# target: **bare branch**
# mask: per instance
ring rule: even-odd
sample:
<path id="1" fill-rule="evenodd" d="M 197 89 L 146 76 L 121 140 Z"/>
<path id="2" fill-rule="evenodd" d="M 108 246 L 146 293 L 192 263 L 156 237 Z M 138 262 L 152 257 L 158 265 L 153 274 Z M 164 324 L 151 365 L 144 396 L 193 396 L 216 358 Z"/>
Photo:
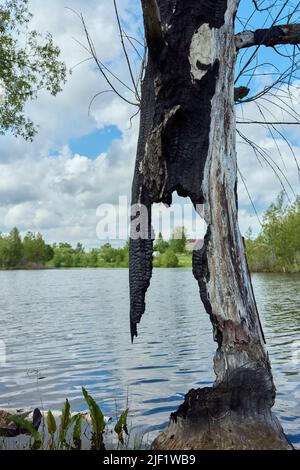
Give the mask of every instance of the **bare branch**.
<path id="1" fill-rule="evenodd" d="M 259 29 L 255 31 L 244 31 L 236 35 L 235 39 L 236 41 L 236 46 L 238 50 L 241 49 L 254 46 L 263 45 L 269 47 L 273 47 L 277 45 L 287 44 L 291 45 L 295 45 L 300 44 L 300 24 L 288 24 L 286 25 L 282 25 L 274 26 L 268 29 Z"/>
<path id="2" fill-rule="evenodd" d="M 252 206 L 255 213 L 257 219 L 261 227 L 262 227 L 262 224 L 255 205 L 253 199 L 251 195 L 245 179 L 242 173 L 238 167 L 238 172 L 241 178 L 241 180 L 244 186 L 250 202 Z"/>
<path id="3" fill-rule="evenodd" d="M 137 93 L 137 89 L 135 85 L 133 90 L 124 82 L 117 76 L 104 64 L 100 61 L 97 55 L 96 50 L 90 35 L 85 21 L 83 15 L 68 7 L 64 7 L 74 13 L 78 17 L 83 27 L 84 32 L 87 43 L 87 45 L 83 44 L 75 38 L 74 39 L 90 56 L 82 62 L 89 60 L 94 60 L 101 74 L 111 89 L 95 94 L 91 101 L 89 105 L 89 112 L 90 114 L 91 107 L 95 99 L 99 96 L 110 91 L 114 93 L 121 99 L 128 104 L 139 107 L 141 103 L 132 101 L 121 94 L 113 83 L 109 76 L 110 75 L 115 80 L 129 91 L 134 94 L 136 99 L 138 98 Z M 130 73 L 132 74 L 129 58 L 125 49 L 125 53 Z M 119 17 L 117 16 L 118 24 L 121 29 L 121 25 L 119 21 Z M 125 47 L 122 35 L 122 46 Z M 117 14 L 117 7 L 115 3 L 116 13 Z"/>
<path id="4" fill-rule="evenodd" d="M 138 102 L 140 103 L 140 99 L 139 92 L 137 88 L 136 83 L 134 78 L 130 60 L 127 51 L 124 41 L 123 33 L 117 5 L 116 0 L 113 0 L 116 17 L 119 30 L 120 34 L 120 38 L 122 47 L 127 64 L 132 83 L 135 91 L 135 96 Z"/>
<path id="5" fill-rule="evenodd" d="M 264 124 L 273 125 L 271 126 L 278 125 L 300 125 L 300 122 L 295 122 L 277 121 L 273 121 L 275 122 L 269 121 L 236 121 L 237 124 L 260 124 L 258 125 Z"/>

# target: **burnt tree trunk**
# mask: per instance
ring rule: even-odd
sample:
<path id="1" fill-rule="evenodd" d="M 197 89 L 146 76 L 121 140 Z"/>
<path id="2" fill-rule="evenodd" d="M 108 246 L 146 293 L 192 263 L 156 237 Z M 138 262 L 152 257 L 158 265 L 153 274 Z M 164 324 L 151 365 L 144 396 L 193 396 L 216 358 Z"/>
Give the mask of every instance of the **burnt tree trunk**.
<path id="1" fill-rule="evenodd" d="M 237 217 L 237 166 L 235 140 L 234 90 L 234 70 L 236 54 L 233 24 L 239 0 L 142 0 L 148 49 L 148 61 L 143 85 L 140 133 L 132 195 L 132 203 L 147 206 L 150 215 L 152 202 L 172 203 L 172 194 L 175 190 L 180 196 L 189 197 L 194 205 L 204 204 L 204 217 L 208 227 L 203 248 L 193 253 L 193 273 L 199 285 L 200 296 L 213 325 L 214 338 L 218 345 L 214 361 L 216 380 L 214 387 L 190 391 L 177 411 L 171 415 L 169 426 L 153 443 L 153 449 L 260 449 L 291 448 L 279 423 L 271 411 L 275 397 L 275 388 L 253 291 Z M 152 267 L 152 246 L 151 215 L 146 223 L 140 225 L 141 237 L 130 241 L 130 285 L 132 338 L 137 335 L 137 327 L 145 308 L 145 294 L 150 282 Z M 132 216 L 133 227 L 137 219 Z"/>

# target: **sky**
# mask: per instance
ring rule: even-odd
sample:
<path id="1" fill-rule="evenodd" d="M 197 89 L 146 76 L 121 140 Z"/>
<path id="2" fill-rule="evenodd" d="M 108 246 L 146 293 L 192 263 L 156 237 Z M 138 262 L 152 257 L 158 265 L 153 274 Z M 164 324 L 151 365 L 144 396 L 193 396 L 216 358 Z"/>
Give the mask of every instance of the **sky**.
<path id="1" fill-rule="evenodd" d="M 80 21 L 71 9 L 83 14 L 99 58 L 125 83 L 130 87 L 130 79 L 120 44 L 112 0 L 29 0 L 30 8 L 33 14 L 32 27 L 43 33 L 52 32 L 55 41 L 61 48 L 62 58 L 72 72 L 62 93 L 55 98 L 44 92 L 40 93 L 38 100 L 28 104 L 26 111 L 38 126 L 39 133 L 32 144 L 11 136 L 0 136 L 0 231 L 6 233 L 16 225 L 24 235 L 28 230 L 42 232 L 49 243 L 65 241 L 75 244 L 79 241 L 89 248 L 105 243 L 97 237 L 96 229 L 99 221 L 99 204 L 118 204 L 119 196 L 130 196 L 138 133 L 139 117 L 130 118 L 136 111 L 135 107 L 122 101 L 112 93 L 104 93 L 95 98 L 89 110 L 89 105 L 95 94 L 107 90 L 107 85 L 92 61 L 86 60 L 88 55 L 82 44 L 86 44 Z M 248 196 L 248 191 L 260 216 L 282 189 L 281 183 L 266 163 L 257 159 L 249 147 L 238 138 L 237 148 L 239 169 L 247 186 L 247 190 L 239 177 L 239 209 L 240 227 L 244 234 L 250 225 L 257 234 L 260 226 Z M 242 131 L 259 145 L 267 149 L 275 163 L 281 168 L 291 187 L 285 183 L 291 201 L 294 193 L 299 193 L 299 181 L 294 156 L 300 161 L 300 144 L 297 126 L 289 130 L 281 129 L 290 139 L 293 153 L 282 137 L 277 133 L 275 142 L 266 127 L 254 125 L 244 125 Z M 142 39 L 142 24 L 139 0 L 118 0 L 123 25 L 129 37 Z M 251 104 L 237 110 L 238 117 L 242 112 L 256 121 L 261 118 L 259 108 Z M 128 45 L 135 75 L 139 70 L 138 55 Z M 249 0 L 243 0 L 240 13 L 241 19 L 249 14 Z M 300 95 L 296 88 L 293 95 L 293 106 L 300 111 Z M 121 85 L 119 89 L 129 101 L 133 99 L 132 93 Z M 281 118 L 282 114 L 271 104 L 271 114 Z M 257 87 L 263 79 L 259 78 L 250 86 Z M 251 26 L 260 26 L 253 17 Z M 269 60 L 269 50 L 265 55 Z"/>

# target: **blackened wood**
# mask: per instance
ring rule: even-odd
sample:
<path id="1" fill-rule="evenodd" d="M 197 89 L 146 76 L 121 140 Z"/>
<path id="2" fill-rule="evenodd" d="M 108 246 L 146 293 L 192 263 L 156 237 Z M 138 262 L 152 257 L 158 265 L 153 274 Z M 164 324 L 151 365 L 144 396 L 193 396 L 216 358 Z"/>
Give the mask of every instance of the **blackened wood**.
<path id="1" fill-rule="evenodd" d="M 247 48 L 248 47 L 262 45 L 262 46 L 271 47 L 284 44 L 288 45 L 295 45 L 300 44 L 300 24 L 288 24 L 286 25 L 277 25 L 270 28 L 264 29 L 259 29 L 255 31 L 245 31 L 240 33 L 236 35 L 236 45 L 237 49 Z"/>
<path id="2" fill-rule="evenodd" d="M 173 191 L 190 198 L 195 207 L 204 203 L 204 218 L 208 227 L 203 248 L 193 252 L 193 273 L 198 282 L 201 299 L 213 325 L 214 338 L 218 345 L 214 360 L 216 379 L 214 387 L 189 393 L 183 405 L 171 419 L 168 427 L 154 443 L 155 448 L 191 449 L 200 448 L 267 448 L 273 445 L 282 448 L 291 448 L 271 410 L 274 402 L 275 388 L 248 267 L 238 223 L 236 142 L 234 104 L 234 73 L 236 54 L 234 23 L 238 0 L 216 1 L 192 0 L 158 0 L 162 30 L 162 42 L 159 51 L 150 49 L 142 94 L 141 125 L 132 195 L 133 203 L 146 205 L 150 218 L 141 230 L 147 237 L 130 240 L 130 290 L 132 339 L 137 333 L 137 326 L 145 310 L 145 294 L 151 278 L 153 234 L 151 228 L 151 205 L 156 202 L 171 204 Z M 230 440 L 223 437 L 231 433 Z"/>

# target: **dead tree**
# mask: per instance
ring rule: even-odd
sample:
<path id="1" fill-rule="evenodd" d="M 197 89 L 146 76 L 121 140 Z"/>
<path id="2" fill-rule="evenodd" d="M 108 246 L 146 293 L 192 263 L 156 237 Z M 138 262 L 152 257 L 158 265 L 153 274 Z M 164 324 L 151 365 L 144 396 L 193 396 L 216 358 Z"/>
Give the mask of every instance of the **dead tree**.
<path id="1" fill-rule="evenodd" d="M 285 190 L 283 180 L 289 184 L 284 174 L 268 153 L 238 129 L 235 125 L 259 124 L 288 142 L 277 126 L 283 124 L 300 124 L 300 116 L 290 104 L 292 82 L 300 68 L 300 26 L 292 21 L 300 14 L 300 2 L 293 3 L 287 0 L 278 5 L 272 0 L 252 0 L 254 11 L 265 14 L 273 20 L 268 28 L 253 31 L 246 28 L 235 36 L 235 22 L 244 23 L 237 14 L 240 0 L 141 0 L 143 12 L 147 50 L 147 55 L 142 58 L 143 79 L 140 94 L 139 83 L 135 81 L 125 41 L 139 54 L 133 41 L 123 30 L 118 11 L 117 2 L 113 0 L 122 47 L 129 73 L 129 84 L 124 82 L 100 61 L 82 15 L 78 15 L 82 23 L 87 41 L 85 48 L 95 62 L 109 89 L 97 93 L 91 101 L 106 92 L 113 92 L 127 103 L 137 106 L 140 112 L 140 127 L 134 178 L 132 188 L 132 235 L 130 239 L 130 315 L 132 340 L 137 334 L 137 326 L 145 310 L 145 295 L 150 283 L 152 271 L 153 232 L 151 225 L 151 204 L 162 202 L 171 206 L 173 191 L 184 197 L 189 197 L 197 210 L 199 204 L 205 208 L 203 214 L 208 227 L 203 248 L 193 252 L 193 273 L 199 285 L 200 296 L 212 323 L 214 339 L 218 345 L 214 360 L 216 381 L 213 387 L 190 391 L 177 411 L 171 415 L 169 426 L 153 443 L 153 449 L 292 449 L 272 411 L 275 399 L 275 387 L 246 259 L 243 241 L 238 225 L 236 133 L 248 144 L 258 158 L 263 159 L 274 172 Z M 263 47 L 272 48 L 290 62 L 283 70 L 276 70 L 275 80 L 251 96 L 249 85 L 260 65 L 255 63 L 258 51 Z M 252 121 L 243 116 L 236 120 L 234 106 L 252 102 L 258 107 L 262 121 Z M 267 118 L 260 100 L 274 104 L 290 118 L 290 122 Z M 243 51 L 238 76 L 234 76 L 238 51 Z M 246 85 L 233 87 L 244 74 L 250 76 Z M 276 49 L 280 46 L 294 48 L 290 54 Z M 295 158 L 299 176 L 300 169 Z M 280 88 L 284 84 L 288 90 Z"/>
<path id="2" fill-rule="evenodd" d="M 236 133 L 234 102 L 248 95 L 247 89 L 234 93 L 236 50 L 257 45 L 274 46 L 280 44 L 298 44 L 300 40 L 299 26 L 289 24 L 256 31 L 245 31 L 235 37 L 234 22 L 239 4 L 239 0 L 142 0 L 148 55 L 145 73 L 142 85 L 140 130 L 132 195 L 132 204 L 146 207 L 151 215 L 151 204 L 161 202 L 170 205 L 175 191 L 181 196 L 190 198 L 195 207 L 199 204 L 204 204 L 204 217 L 208 227 L 203 248 L 193 252 L 193 273 L 199 285 L 200 296 L 213 325 L 214 339 L 218 345 L 214 360 L 216 379 L 214 387 L 190 391 L 177 411 L 171 415 L 169 426 L 153 443 L 153 449 L 287 449 L 291 448 L 278 421 L 272 412 L 275 396 L 275 387 L 245 255 L 243 240 L 238 227 Z M 130 291 L 132 340 L 137 334 L 137 328 L 145 309 L 145 294 L 151 279 L 153 238 L 150 216 L 146 225 L 140 225 L 141 238 L 130 239 Z M 132 216 L 132 225 L 136 228 L 138 213 Z"/>

